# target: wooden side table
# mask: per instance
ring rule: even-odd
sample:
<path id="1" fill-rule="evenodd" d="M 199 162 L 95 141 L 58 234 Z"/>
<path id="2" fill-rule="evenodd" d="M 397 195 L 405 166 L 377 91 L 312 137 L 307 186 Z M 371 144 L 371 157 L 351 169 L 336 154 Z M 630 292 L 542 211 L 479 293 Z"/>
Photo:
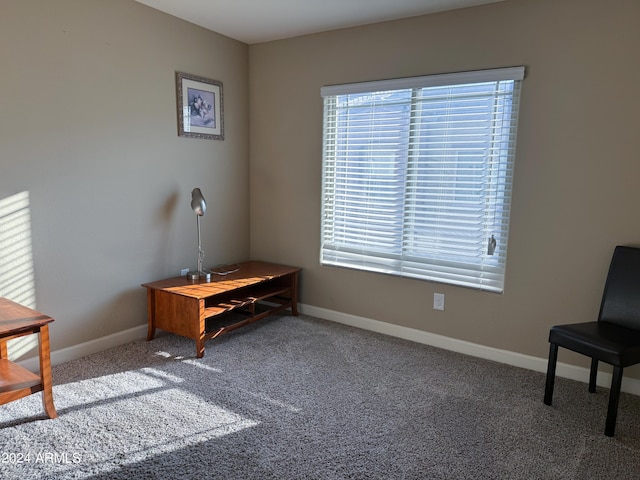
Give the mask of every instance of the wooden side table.
<path id="1" fill-rule="evenodd" d="M 4 404 L 41 391 L 44 409 L 49 418 L 56 418 L 57 414 L 53 402 L 48 323 L 54 322 L 53 318 L 4 298 L 0 298 L 0 405 Z M 38 375 L 9 360 L 7 349 L 7 340 L 31 334 L 39 334 L 39 355 L 40 371 Z"/>

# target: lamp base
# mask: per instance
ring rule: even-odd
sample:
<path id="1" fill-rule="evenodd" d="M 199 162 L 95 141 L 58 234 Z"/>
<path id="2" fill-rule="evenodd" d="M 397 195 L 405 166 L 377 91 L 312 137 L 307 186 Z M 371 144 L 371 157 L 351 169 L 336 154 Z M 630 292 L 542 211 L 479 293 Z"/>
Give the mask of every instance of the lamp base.
<path id="1" fill-rule="evenodd" d="M 188 280 L 198 280 L 208 282 L 210 282 L 212 276 L 211 272 L 205 270 L 203 271 L 189 271 L 186 276 Z"/>

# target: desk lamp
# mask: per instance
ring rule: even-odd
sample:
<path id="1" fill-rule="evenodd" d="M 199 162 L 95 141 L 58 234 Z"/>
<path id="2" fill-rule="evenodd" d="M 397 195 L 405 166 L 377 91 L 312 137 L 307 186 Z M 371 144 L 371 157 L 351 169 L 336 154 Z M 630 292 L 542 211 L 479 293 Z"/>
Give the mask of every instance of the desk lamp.
<path id="1" fill-rule="evenodd" d="M 200 222 L 200 217 L 203 216 L 206 211 L 206 202 L 199 188 L 194 188 L 192 192 L 191 208 L 196 215 L 197 223 L 198 250 L 197 267 L 197 271 L 189 271 L 186 276 L 191 280 L 203 280 L 207 282 L 211 280 L 211 272 L 204 270 L 202 265 L 204 256 L 204 252 L 201 245 Z"/>

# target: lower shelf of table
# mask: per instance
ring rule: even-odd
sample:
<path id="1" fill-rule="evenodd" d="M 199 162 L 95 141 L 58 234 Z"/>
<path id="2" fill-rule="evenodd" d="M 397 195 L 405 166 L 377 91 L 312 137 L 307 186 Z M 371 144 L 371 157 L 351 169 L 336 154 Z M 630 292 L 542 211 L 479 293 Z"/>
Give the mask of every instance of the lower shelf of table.
<path id="1" fill-rule="evenodd" d="M 42 390 L 42 382 L 41 377 L 11 361 L 4 358 L 0 360 L 0 402 L 4 399 L 15 396 L 10 393 L 21 391 L 26 391 L 22 396 Z"/>
<path id="2" fill-rule="evenodd" d="M 246 308 L 251 309 L 254 305 L 258 305 L 261 301 L 268 300 L 277 299 L 279 295 L 285 294 L 286 292 L 291 291 L 289 287 L 275 289 L 271 288 L 264 288 L 260 290 L 253 289 L 249 290 L 248 295 L 241 297 L 234 297 L 214 304 L 205 308 L 205 317 L 210 318 L 229 312 Z"/>
<path id="3" fill-rule="evenodd" d="M 287 298 L 269 297 L 269 303 L 257 302 L 246 304 L 247 309 L 238 308 L 207 318 L 205 340 L 211 339 L 236 329 L 258 321 L 269 316 L 287 309 L 291 308 L 291 301 Z"/>

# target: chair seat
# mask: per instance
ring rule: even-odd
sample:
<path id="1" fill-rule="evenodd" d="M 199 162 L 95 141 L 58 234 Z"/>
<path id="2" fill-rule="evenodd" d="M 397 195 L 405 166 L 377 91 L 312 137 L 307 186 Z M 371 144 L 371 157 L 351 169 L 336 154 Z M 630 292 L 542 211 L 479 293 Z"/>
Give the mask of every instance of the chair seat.
<path id="1" fill-rule="evenodd" d="M 551 328 L 549 336 L 549 342 L 615 366 L 625 367 L 640 363 L 640 331 L 612 324 L 602 321 L 595 321 L 582 323 L 559 325 Z"/>

